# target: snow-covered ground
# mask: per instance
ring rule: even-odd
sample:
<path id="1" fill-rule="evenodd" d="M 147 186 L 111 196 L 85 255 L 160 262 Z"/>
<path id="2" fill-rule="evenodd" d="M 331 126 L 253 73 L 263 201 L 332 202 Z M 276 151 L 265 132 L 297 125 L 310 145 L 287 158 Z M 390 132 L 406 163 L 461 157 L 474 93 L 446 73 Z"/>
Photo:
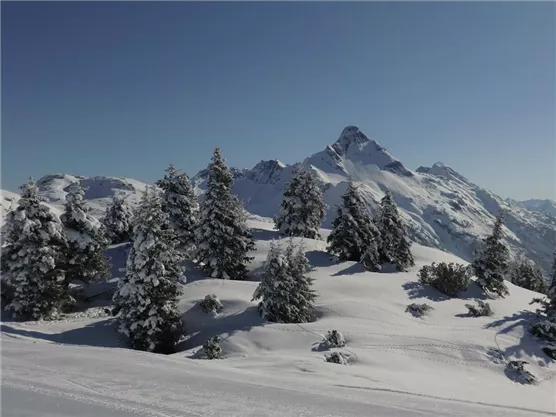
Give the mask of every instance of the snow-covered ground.
<path id="1" fill-rule="evenodd" d="M 553 415 L 556 411 L 556 369 L 527 331 L 535 307 L 528 304 L 536 294 L 509 284 L 511 295 L 505 299 L 489 301 L 495 312 L 493 317 L 469 318 L 463 305 L 482 297 L 474 283 L 459 299 L 449 299 L 434 290 L 417 284 L 416 272 L 421 266 L 436 261 L 462 261 L 450 254 L 418 245 L 412 246 L 417 265 L 406 273 L 370 273 L 354 262 L 333 264 L 324 250 L 325 241 L 305 240 L 308 258 L 315 267 L 314 275 L 319 319 L 311 324 L 271 324 L 262 322 L 251 299 L 271 240 L 277 236 L 268 219 L 252 217 L 249 222 L 257 243 L 254 262 L 250 266 L 251 281 L 229 281 L 208 279 L 191 265 L 180 306 L 188 333 L 177 354 L 166 356 L 128 350 L 116 331 L 114 319 L 105 315 L 101 309 L 109 303 L 98 299 L 91 310 L 71 315 L 60 321 L 20 323 L 4 320 L 2 324 L 2 416 L 403 416 L 520 416 Z M 319 346 L 322 336 L 334 328 L 344 334 L 348 347 L 337 349 L 350 357 L 348 366 L 327 363 Z M 505 374 L 505 360 L 524 359 L 541 382 L 535 386 L 521 385 Z M 224 359 L 211 361 L 200 359 L 200 347 L 207 337 L 221 335 Z M 225 310 L 216 317 L 202 313 L 198 304 L 209 293 L 217 294 Z M 415 318 L 404 310 L 411 302 L 427 302 L 436 309 L 423 319 Z M 123 265 L 126 245 L 111 248 L 113 272 Z M 97 288 L 115 285 L 113 281 Z"/>

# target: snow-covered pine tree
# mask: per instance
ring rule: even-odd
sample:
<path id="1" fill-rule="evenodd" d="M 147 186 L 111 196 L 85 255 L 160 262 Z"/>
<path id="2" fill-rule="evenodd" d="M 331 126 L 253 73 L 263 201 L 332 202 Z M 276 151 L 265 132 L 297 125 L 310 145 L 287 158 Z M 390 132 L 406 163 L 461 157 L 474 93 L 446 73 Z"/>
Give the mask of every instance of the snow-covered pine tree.
<path id="1" fill-rule="evenodd" d="M 56 215 L 52 213 L 48 207 L 40 202 L 36 183 L 30 178 L 28 182 L 20 187 L 21 195 L 16 208 L 8 214 L 6 219 L 4 241 L 5 245 L 2 249 L 2 279 L 11 289 L 6 310 L 13 311 L 14 315 L 27 319 L 46 319 L 55 317 L 69 300 L 63 267 L 63 255 L 66 244 L 62 224 Z"/>
<path id="2" fill-rule="evenodd" d="M 67 243 L 65 254 L 66 283 L 76 280 L 87 282 L 97 278 L 107 279 L 109 275 L 108 261 L 105 255 L 105 251 L 108 245 L 104 227 L 99 221 L 89 214 L 84 199 L 84 189 L 77 183 L 71 186 L 66 198 L 65 210 L 60 219 L 65 228 Z"/>
<path id="3" fill-rule="evenodd" d="M 168 215 L 163 212 L 160 198 L 153 187 L 147 187 L 135 215 L 133 223 L 133 244 L 128 256 L 125 276 L 119 280 L 117 292 L 114 294 L 115 314 L 119 314 L 119 331 L 129 337 L 131 346 L 134 349 L 167 353 L 171 353 L 184 330 L 177 305 L 181 290 L 180 280 L 183 270 L 181 264 L 184 256 L 176 248 L 179 243 L 174 231 L 169 226 Z"/>
<path id="4" fill-rule="evenodd" d="M 556 299 L 556 249 L 554 252 L 553 258 L 553 263 L 549 279 L 548 297 L 554 299 Z"/>
<path id="5" fill-rule="evenodd" d="M 333 229 L 327 240 L 329 245 L 327 249 L 329 253 L 338 257 L 339 261 L 355 261 L 359 262 L 365 253 L 365 266 L 372 270 L 376 270 L 380 268 L 378 256 L 378 245 L 380 237 L 380 233 L 366 209 L 364 202 L 359 193 L 353 181 L 350 181 L 346 192 L 342 197 L 342 204 L 338 207 L 336 217 L 333 222 Z"/>
<path id="6" fill-rule="evenodd" d="M 156 183 L 163 191 L 162 197 L 163 203 L 163 210 L 169 214 L 170 225 L 175 231 L 180 242 L 180 248 L 188 258 L 191 256 L 195 248 L 195 238 L 194 233 L 197 225 L 198 213 L 198 204 L 189 177 L 185 172 L 181 173 L 171 164 L 165 171 L 164 178 Z"/>
<path id="7" fill-rule="evenodd" d="M 392 197 L 391 192 L 387 191 L 381 201 L 380 211 L 377 220 L 377 226 L 380 233 L 379 255 L 382 263 L 390 263 L 395 265 L 398 271 L 405 271 L 409 267 L 414 265 L 414 259 L 411 252 L 411 244 L 409 240 L 405 226 L 399 214 L 397 206 Z"/>
<path id="8" fill-rule="evenodd" d="M 294 171 L 291 181 L 286 186 L 283 193 L 284 198 L 281 204 L 280 212 L 275 219 L 275 228 L 283 235 L 288 236 L 303 237 L 313 239 L 320 239 L 319 230 L 321 224 L 326 214 L 326 206 L 323 200 L 322 190 L 311 173 L 300 168 Z"/>
<path id="9" fill-rule="evenodd" d="M 503 297 L 509 293 L 504 281 L 504 279 L 508 271 L 509 252 L 506 246 L 502 242 L 502 227 L 505 216 L 505 212 L 502 210 L 497 217 L 492 234 L 484 239 L 482 243 L 476 252 L 472 265 L 473 270 L 477 278 L 477 282 L 486 293 L 492 293 Z"/>
<path id="10" fill-rule="evenodd" d="M 106 229 L 107 235 L 111 243 L 115 244 L 131 241 L 133 215 L 131 210 L 127 204 L 126 206 L 124 199 L 120 197 L 114 196 L 110 205 L 107 205 L 105 215 L 101 220 Z"/>
<path id="11" fill-rule="evenodd" d="M 526 289 L 545 294 L 547 291 L 547 286 L 543 277 L 541 268 L 534 262 L 523 257 L 521 257 L 512 261 L 510 268 L 510 280 L 513 284 Z"/>
<path id="12" fill-rule="evenodd" d="M 246 277 L 246 263 L 252 261 L 252 257 L 247 256 L 248 252 L 254 249 L 254 242 L 250 231 L 247 225 L 245 211 L 237 197 L 231 194 L 233 176 L 227 166 L 219 148 L 214 151 L 211 163 L 208 168 L 207 189 L 201 204 L 200 219 L 196 231 L 197 257 L 203 269 L 213 278 L 235 279 L 240 280 Z"/>
<path id="13" fill-rule="evenodd" d="M 285 253 L 276 242 L 272 242 L 265 263 L 262 279 L 253 296 L 253 300 L 260 300 L 258 308 L 262 318 L 270 322 L 287 323 L 300 323 L 314 321 L 314 301 L 316 296 L 312 287 L 312 279 L 306 275 L 310 270 L 310 265 L 304 253 L 303 247 L 298 247 L 297 252 L 291 239 Z"/>

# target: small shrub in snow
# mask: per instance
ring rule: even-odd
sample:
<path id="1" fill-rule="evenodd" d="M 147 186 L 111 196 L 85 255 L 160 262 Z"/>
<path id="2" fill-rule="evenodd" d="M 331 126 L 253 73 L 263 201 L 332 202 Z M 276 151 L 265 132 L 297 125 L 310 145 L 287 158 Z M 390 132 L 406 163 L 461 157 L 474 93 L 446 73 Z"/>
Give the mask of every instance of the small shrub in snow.
<path id="1" fill-rule="evenodd" d="M 469 304 L 465 304 L 465 307 L 469 310 L 468 314 L 475 317 L 486 316 L 492 316 L 494 313 L 490 306 L 488 302 L 483 302 L 482 300 L 478 300 L 477 302 L 477 306 Z"/>
<path id="2" fill-rule="evenodd" d="M 423 266 L 418 273 L 419 281 L 423 284 L 427 284 L 432 286 L 441 292 L 451 297 L 455 297 L 461 292 L 465 291 L 468 287 L 470 282 L 471 276 L 470 268 L 461 264 L 453 263 L 446 263 L 442 262 L 437 264 L 433 263 L 429 266 Z"/>
<path id="3" fill-rule="evenodd" d="M 216 315 L 223 310 L 223 306 L 218 298 L 215 294 L 209 294 L 201 301 L 200 306 L 203 312 L 212 314 Z"/>
<path id="4" fill-rule="evenodd" d="M 422 317 L 427 314 L 434 309 L 433 307 L 425 303 L 421 304 L 412 303 L 407 306 L 406 311 L 407 312 L 411 313 L 413 316 L 418 317 Z"/>
<path id="5" fill-rule="evenodd" d="M 342 334 L 336 330 L 331 330 L 333 331 L 328 331 L 328 332 L 323 342 L 323 345 L 330 348 L 334 347 L 338 348 L 339 347 L 344 347 L 346 344 L 345 340 Z"/>
<path id="6" fill-rule="evenodd" d="M 206 341 L 203 345 L 203 349 L 206 359 L 221 359 L 222 350 L 219 343 L 220 343 L 221 339 L 219 336 L 214 336 Z"/>
<path id="7" fill-rule="evenodd" d="M 537 378 L 530 372 L 523 367 L 529 362 L 523 361 L 519 361 L 510 361 L 506 367 L 506 371 L 512 379 L 523 384 L 527 384 L 534 385 L 538 383 Z"/>
<path id="8" fill-rule="evenodd" d="M 340 352 L 334 352 L 330 354 L 325 356 L 325 358 L 326 362 L 339 364 L 343 365 L 347 365 L 348 363 L 347 357 L 342 353 Z"/>

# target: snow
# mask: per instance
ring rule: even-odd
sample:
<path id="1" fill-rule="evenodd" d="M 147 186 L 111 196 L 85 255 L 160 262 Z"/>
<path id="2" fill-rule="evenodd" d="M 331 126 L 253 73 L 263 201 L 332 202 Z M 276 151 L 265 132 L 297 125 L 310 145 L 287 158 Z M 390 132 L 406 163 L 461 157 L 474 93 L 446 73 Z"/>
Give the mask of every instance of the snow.
<path id="1" fill-rule="evenodd" d="M 129 416 L 396 416 L 521 416 L 552 415 L 555 411 L 556 369 L 527 331 L 535 307 L 528 304 L 538 294 L 507 283 L 511 293 L 506 299 L 488 300 L 495 313 L 492 317 L 467 318 L 465 304 L 482 297 L 475 283 L 458 298 L 451 299 L 432 289 L 418 285 L 416 273 L 421 266 L 435 262 L 465 262 L 456 256 L 416 244 L 412 247 L 416 263 L 407 273 L 371 273 L 355 262 L 333 263 L 325 252 L 326 241 L 304 239 L 307 256 L 316 269 L 311 273 L 317 293 L 317 322 L 300 324 L 270 324 L 262 321 L 251 298 L 272 238 L 278 238 L 269 219 L 248 220 L 256 240 L 255 261 L 249 266 L 252 282 L 209 279 L 190 262 L 186 275 L 189 279 L 179 304 L 189 336 L 180 345 L 181 352 L 167 356 L 127 350 L 116 330 L 114 318 L 103 316 L 97 304 L 89 315 L 82 313 L 71 314 L 59 321 L 18 323 L 4 318 L 2 323 L 3 415 L 50 416 L 98 415 Z M 527 387 L 506 377 L 504 359 L 529 361 L 529 370 L 539 378 L 540 385 Z M 214 361 L 200 359 L 203 343 L 215 334 L 222 338 L 223 359 Z M 199 305 L 207 293 L 217 295 L 225 309 L 215 317 L 203 313 Z M 323 350 L 318 346 L 328 331 L 334 329 L 345 335 L 346 347 Z M 415 318 L 404 310 L 412 302 L 430 304 L 435 309 L 423 318 Z M 348 366 L 326 363 L 325 355 L 341 351 L 348 359 Z M 125 247 L 121 245 L 110 251 L 118 253 Z M 123 257 L 114 256 L 113 261 L 123 263 Z M 330 230 L 321 230 L 325 239 Z"/>

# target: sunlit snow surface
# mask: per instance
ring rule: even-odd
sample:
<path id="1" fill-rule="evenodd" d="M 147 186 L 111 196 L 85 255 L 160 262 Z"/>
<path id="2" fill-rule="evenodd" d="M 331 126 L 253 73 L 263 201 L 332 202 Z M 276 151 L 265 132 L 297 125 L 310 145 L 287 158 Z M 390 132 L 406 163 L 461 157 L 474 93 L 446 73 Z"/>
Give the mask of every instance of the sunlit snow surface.
<path id="1" fill-rule="evenodd" d="M 311 324 L 263 324 L 251 299 L 258 282 L 212 280 L 191 265 L 180 306 L 188 333 L 179 353 L 165 356 L 127 350 L 114 325 L 114 319 L 102 312 L 108 301 L 97 300 L 92 308 L 54 322 L 34 322 L 20 323 L 4 320 L 2 324 L 2 416 L 409 416 L 525 416 L 550 415 L 556 411 L 556 368 L 526 331 L 535 309 L 528 302 L 538 294 L 507 284 L 512 294 L 504 300 L 489 300 L 496 314 L 492 317 L 467 318 L 465 305 L 481 294 L 474 285 L 458 299 L 448 299 L 432 289 L 417 285 L 416 272 L 420 266 L 436 261 L 459 261 L 456 257 L 437 250 L 417 245 L 412 246 L 417 264 L 409 273 L 368 273 L 355 263 L 333 264 L 324 250 L 326 242 L 305 240 L 307 255 L 313 264 L 319 320 Z M 269 219 L 252 218 L 249 222 L 257 242 L 254 262 L 250 266 L 251 279 L 257 280 L 272 238 L 278 238 Z M 338 349 L 350 358 L 347 366 L 326 363 L 318 342 L 331 329 L 339 330 L 346 337 L 347 347 Z M 541 380 L 538 386 L 521 385 L 506 376 L 504 360 L 517 359 L 529 361 L 531 371 Z M 217 334 L 221 336 L 224 359 L 209 361 L 201 358 L 200 347 L 206 339 Z M 198 305 L 205 295 L 215 293 L 224 305 L 224 311 L 215 317 L 203 313 Z M 405 313 L 406 305 L 413 302 L 430 304 L 436 309 L 422 320 Z M 124 264 L 126 244 L 110 249 L 114 272 Z M 115 281 L 91 287 L 91 293 L 115 286 Z"/>

